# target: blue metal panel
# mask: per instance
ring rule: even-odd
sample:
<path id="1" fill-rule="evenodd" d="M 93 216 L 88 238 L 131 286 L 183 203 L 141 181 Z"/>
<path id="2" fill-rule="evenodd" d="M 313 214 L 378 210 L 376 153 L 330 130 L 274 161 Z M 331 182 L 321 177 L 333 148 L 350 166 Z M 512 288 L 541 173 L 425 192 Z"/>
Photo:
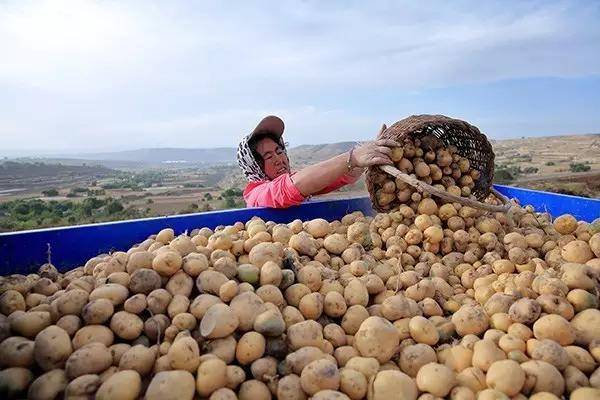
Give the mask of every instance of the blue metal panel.
<path id="1" fill-rule="evenodd" d="M 178 233 L 201 227 L 213 228 L 219 225 L 228 225 L 240 221 L 246 221 L 255 216 L 278 222 L 289 222 L 297 218 L 307 220 L 316 218 L 339 219 L 349 212 L 359 210 L 369 214 L 373 213 L 369 199 L 364 197 L 351 199 L 311 201 L 299 206 L 283 210 L 259 208 L 221 211 L 107 223 L 7 233 L 0 234 L 0 275 L 12 273 L 27 273 L 35 270 L 46 261 L 47 243 L 52 247 L 52 263 L 63 271 L 82 264 L 95 255 L 113 250 L 125 250 L 164 228 L 171 227 Z M 538 210 L 550 212 L 555 217 L 565 213 L 570 213 L 579 219 L 591 222 L 600 216 L 600 199 L 589 199 L 497 185 L 497 189 L 506 196 L 518 199 L 522 205 L 531 204 Z"/>
<path id="2" fill-rule="evenodd" d="M 25 231 L 0 234 L 0 275 L 14 273 L 30 273 L 47 261 L 47 245 L 50 244 L 53 264 L 62 271 L 84 264 L 90 257 L 113 250 L 126 250 L 136 243 L 145 240 L 148 236 L 168 227 L 173 228 L 177 234 L 197 228 L 204 227 L 214 228 L 219 225 L 230 225 L 238 221 L 246 221 L 255 216 L 276 222 L 286 223 L 296 219 L 308 220 L 316 218 L 339 219 L 348 213 L 359 210 L 369 214 L 373 213 L 369 199 L 361 198 L 325 201 L 321 200 L 308 202 L 299 206 L 283 209 L 258 208 L 220 211 L 115 222 Z"/>
<path id="3" fill-rule="evenodd" d="M 557 217 L 564 214 L 570 214 L 579 220 L 591 222 L 600 217 L 600 199 L 591 199 L 567 195 L 532 190 L 500 185 L 494 185 L 497 190 L 509 198 L 517 198 L 521 205 L 532 205 L 537 210 L 541 212 L 549 212 L 552 216 Z"/>

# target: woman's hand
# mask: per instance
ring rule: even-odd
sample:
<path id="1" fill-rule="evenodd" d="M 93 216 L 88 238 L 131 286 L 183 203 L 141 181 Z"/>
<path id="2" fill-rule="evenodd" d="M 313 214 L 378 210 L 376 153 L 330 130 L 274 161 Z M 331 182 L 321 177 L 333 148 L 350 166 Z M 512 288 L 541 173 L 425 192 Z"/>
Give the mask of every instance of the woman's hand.
<path id="1" fill-rule="evenodd" d="M 350 159 L 350 163 L 352 167 L 362 168 L 379 165 L 390 165 L 394 162 L 390 159 L 392 151 L 390 147 L 396 147 L 401 146 L 398 142 L 388 139 L 380 139 L 373 141 L 364 143 L 354 148 Z M 383 125 L 381 131 L 385 130 L 387 126 Z"/>

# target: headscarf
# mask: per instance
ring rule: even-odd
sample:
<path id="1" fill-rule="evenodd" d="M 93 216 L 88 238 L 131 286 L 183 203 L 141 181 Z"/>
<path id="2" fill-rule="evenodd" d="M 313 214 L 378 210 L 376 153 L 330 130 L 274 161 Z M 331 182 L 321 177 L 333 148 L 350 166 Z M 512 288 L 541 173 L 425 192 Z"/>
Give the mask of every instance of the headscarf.
<path id="1" fill-rule="evenodd" d="M 264 181 L 270 180 L 261 167 L 259 162 L 255 157 L 249 145 L 250 140 L 259 133 L 253 132 L 243 138 L 238 147 L 237 154 L 237 159 L 239 167 L 242 169 L 247 180 L 251 182 Z M 278 142 L 287 157 L 287 153 L 285 143 L 282 137 L 280 137 Z"/>

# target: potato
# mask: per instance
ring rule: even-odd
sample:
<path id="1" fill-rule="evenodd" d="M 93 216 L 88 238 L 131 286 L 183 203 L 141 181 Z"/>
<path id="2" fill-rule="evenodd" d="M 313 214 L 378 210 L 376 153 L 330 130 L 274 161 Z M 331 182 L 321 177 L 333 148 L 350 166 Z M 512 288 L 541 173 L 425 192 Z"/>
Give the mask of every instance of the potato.
<path id="1" fill-rule="evenodd" d="M 136 370 L 141 376 L 145 376 L 151 372 L 156 358 L 156 352 L 154 348 L 149 348 L 142 344 L 137 344 L 128 349 L 121 357 L 119 361 L 119 370 Z"/>
<path id="2" fill-rule="evenodd" d="M 271 285 L 279 286 L 282 282 L 283 276 L 281 268 L 273 261 L 266 261 L 262 266 L 260 270 L 260 286 L 272 284 Z"/>
<path id="3" fill-rule="evenodd" d="M 36 337 L 33 350 L 35 360 L 40 367 L 46 371 L 64 366 L 66 361 L 73 351 L 70 338 L 66 331 L 56 326 L 49 326 L 40 332 Z"/>
<path id="4" fill-rule="evenodd" d="M 473 352 L 471 349 L 461 346 L 454 346 L 448 349 L 446 360 L 445 358 L 444 363 L 445 365 L 453 370 L 458 373 L 469 367 L 471 367 L 472 363 Z M 434 359 L 428 362 L 434 362 L 436 358 L 429 356 Z"/>
<path id="5" fill-rule="evenodd" d="M 534 334 L 537 339 L 550 339 L 555 341 L 564 346 L 573 343 L 575 339 L 575 331 L 566 319 L 558 315 L 550 314 L 542 317 L 535 322 L 533 326 L 533 330 Z"/>
<path id="6" fill-rule="evenodd" d="M 325 249 L 331 254 L 340 255 L 348 248 L 349 244 L 348 239 L 347 241 L 346 236 L 339 233 L 335 233 L 327 236 L 324 240 L 323 244 Z"/>
<path id="7" fill-rule="evenodd" d="M 269 389 L 266 384 L 257 380 L 250 380 L 242 383 L 238 392 L 238 396 L 239 400 L 271 400 L 271 393 Z"/>
<path id="8" fill-rule="evenodd" d="M 192 337 L 182 337 L 184 338 L 177 339 L 169 348 L 167 355 L 170 367 L 176 370 L 185 370 L 189 372 L 195 372 L 197 369 L 200 362 L 200 353 L 198 343 Z"/>
<path id="9" fill-rule="evenodd" d="M 188 275 L 194 278 L 198 276 L 202 272 L 208 269 L 210 265 L 207 256 L 201 253 L 193 252 L 183 257 L 182 262 L 182 270 Z"/>
<path id="10" fill-rule="evenodd" d="M 580 312 L 571 320 L 570 325 L 575 335 L 575 342 L 581 345 L 587 345 L 596 340 L 600 340 L 600 310 L 596 309 L 587 309 Z M 564 344 L 570 344 L 569 342 Z"/>
<path id="11" fill-rule="evenodd" d="M 486 372 L 494 362 L 506 359 L 506 354 L 491 340 L 487 339 L 483 339 L 475 343 L 473 347 L 473 353 L 472 362 L 473 366 L 477 367 Z"/>
<path id="12" fill-rule="evenodd" d="M 348 396 L 351 400 L 356 400 L 364 398 L 367 393 L 368 387 L 368 382 L 365 376 L 361 373 L 355 370 L 348 368 L 344 368 L 340 370 L 340 390 Z"/>
<path id="13" fill-rule="evenodd" d="M 224 304 L 213 304 L 207 311 L 200 323 L 200 331 L 203 336 L 209 338 L 220 338 L 228 336 L 236 330 L 239 324 L 238 318 L 232 308 Z"/>
<path id="14" fill-rule="evenodd" d="M 213 392 L 218 389 L 226 386 L 227 382 L 227 366 L 224 361 L 216 358 L 203 361 L 198 368 L 196 380 L 196 389 L 199 394 L 204 397 L 208 396 Z"/>
<path id="15" fill-rule="evenodd" d="M 147 304 L 147 309 L 154 314 L 161 314 L 165 313 L 172 299 L 172 295 L 164 289 L 160 288 L 155 290 L 148 294 L 146 298 Z"/>
<path id="16" fill-rule="evenodd" d="M 194 376 L 186 371 L 178 370 L 176 371 L 165 371 L 157 373 L 152 379 L 148 387 L 144 396 L 146 400 L 192 400 L 196 391 Z"/>
<path id="17" fill-rule="evenodd" d="M 277 372 L 278 362 L 275 358 L 271 357 L 263 357 L 253 362 L 250 369 L 253 377 L 258 380 L 265 382 L 267 382 L 271 379 L 277 376 Z"/>
<path id="18" fill-rule="evenodd" d="M 67 360 L 65 368 L 66 374 L 69 379 L 73 379 L 85 374 L 97 374 L 102 372 L 108 368 L 112 363 L 112 356 L 109 350 L 103 343 L 94 342 L 86 345 L 74 351 Z"/>
<path id="19" fill-rule="evenodd" d="M 307 398 L 306 394 L 302 390 L 301 386 L 300 377 L 294 374 L 290 374 L 285 376 L 280 379 L 277 389 L 276 397 L 280 400 L 306 400 Z"/>
<path id="20" fill-rule="evenodd" d="M 564 260 L 571 263 L 577 263 L 584 264 L 588 261 L 595 257 L 589 245 L 585 241 L 581 240 L 574 240 L 564 245 L 561 251 L 561 255 Z"/>
<path id="21" fill-rule="evenodd" d="M 185 272 L 180 270 L 176 273 L 170 277 L 166 285 L 165 284 L 165 288 L 172 296 L 179 295 L 189 297 L 194 287 L 194 280 Z"/>
<path id="22" fill-rule="evenodd" d="M 279 311 L 272 310 L 268 310 L 258 315 L 254 321 L 254 330 L 266 336 L 279 336 L 285 331 L 286 327 L 283 317 Z"/>
<path id="23" fill-rule="evenodd" d="M 79 315 L 81 311 L 84 306 L 89 300 L 93 300 L 95 298 L 89 298 L 90 294 L 84 290 L 78 289 L 73 289 L 59 295 L 59 297 L 55 298 L 52 302 L 53 307 L 55 307 L 57 315 L 60 317 L 66 315 Z"/>
<path id="24" fill-rule="evenodd" d="M 26 311 L 26 306 L 25 299 L 22 294 L 15 290 L 8 290 L 0 295 L 0 313 L 1 313 L 7 316 L 16 311 Z"/>
<path id="25" fill-rule="evenodd" d="M 299 349 L 294 352 L 288 354 L 285 358 L 285 365 L 290 368 L 293 373 L 300 374 L 303 369 L 307 365 L 311 362 L 316 360 L 326 358 L 325 354 L 323 352 L 320 348 L 310 346 L 306 346 Z"/>
<path id="26" fill-rule="evenodd" d="M 211 270 L 207 270 L 200 273 L 196 281 L 196 285 L 201 293 L 208 293 L 218 295 L 220 287 L 230 279 L 222 273 L 215 271 Z"/>
<path id="27" fill-rule="evenodd" d="M 189 310 L 192 315 L 199 320 L 203 318 L 206 312 L 212 305 L 217 304 L 222 302 L 219 297 L 209 294 L 204 293 L 197 296 L 189 306 Z"/>
<path id="28" fill-rule="evenodd" d="M 447 395 L 457 383 L 456 375 L 452 370 L 444 365 L 436 363 L 428 363 L 419 369 L 416 378 L 416 383 L 419 390 L 433 394 L 434 396 L 443 397 Z"/>
<path id="29" fill-rule="evenodd" d="M 264 336 L 257 332 L 252 331 L 244 334 L 238 341 L 236 349 L 236 358 L 240 364 L 245 365 L 249 364 L 262 357 L 265 351 L 266 343 Z"/>
<path id="30" fill-rule="evenodd" d="M 369 399 L 376 400 L 380 400 L 396 398 L 400 395 L 405 399 L 416 400 L 418 393 L 417 386 L 414 380 L 405 374 L 399 371 L 387 370 L 389 371 L 379 371 L 370 384 L 369 389 Z"/>
<path id="31" fill-rule="evenodd" d="M 19 367 L 13 367 L 0 370 L 0 395 L 4 398 L 17 398 L 26 391 L 30 383 L 33 379 L 33 375 L 31 371 L 25 368 Z"/>
<path id="32" fill-rule="evenodd" d="M 321 316 L 323 309 L 323 297 L 319 292 L 315 292 L 306 295 L 301 298 L 298 308 L 305 318 L 317 320 Z"/>
<path id="33" fill-rule="evenodd" d="M 487 372 L 486 377 L 486 383 L 488 387 L 502 392 L 509 396 L 515 396 L 520 392 L 525 382 L 525 373 L 517 362 L 510 360 L 501 360 L 492 363 Z"/>
<path id="34" fill-rule="evenodd" d="M 14 313 L 14 318 L 11 314 L 10 325 L 12 331 L 19 335 L 32 339 L 42 330 L 51 324 L 51 316 L 49 312 L 43 311 L 28 311 L 30 312 L 18 313 L 20 314 Z"/>
<path id="35" fill-rule="evenodd" d="M 252 247 L 249 253 L 250 263 L 254 265 L 259 268 L 262 268 L 265 263 L 269 261 L 273 262 L 278 266 L 280 266 L 282 262 L 283 256 L 283 247 L 280 243 L 264 242 L 263 243 L 259 243 Z"/>
<path id="36" fill-rule="evenodd" d="M 142 388 L 142 384 L 140 376 L 136 371 L 128 370 L 124 370 L 115 373 L 102 383 L 96 393 L 96 399 L 99 400 L 109 399 L 122 400 L 134 400 L 138 398 Z"/>
<path id="37" fill-rule="evenodd" d="M 554 220 L 554 227 L 559 234 L 565 235 L 573 233 L 577 227 L 577 220 L 573 216 L 568 214 L 565 214 L 558 217 Z"/>
<path id="38" fill-rule="evenodd" d="M 570 399 L 573 400 L 584 400 L 593 399 L 595 400 L 600 398 L 600 389 L 594 388 L 584 387 L 574 390 L 571 394 Z"/>
<path id="39" fill-rule="evenodd" d="M 55 325 L 66 331 L 69 336 L 73 336 L 80 328 L 82 324 L 80 318 L 75 315 L 66 315 L 57 320 Z"/>
<path id="40" fill-rule="evenodd" d="M 126 340 L 133 340 L 140 336 L 143 330 L 144 324 L 140 317 L 135 314 L 124 311 L 119 311 L 112 316 L 110 324 L 111 330 L 119 337 Z"/>
<path id="41" fill-rule="evenodd" d="M 522 391 L 527 394 L 542 392 L 549 392 L 558 396 L 562 395 L 564 391 L 565 383 L 563 378 L 559 371 L 552 365 L 543 361 L 535 360 L 522 363 L 521 367 L 524 371 L 526 375 L 525 383 Z"/>
<path id="42" fill-rule="evenodd" d="M 366 287 L 363 282 L 357 279 L 352 279 L 346 286 L 344 289 L 344 297 L 348 306 L 359 305 L 365 307 L 368 305 L 369 295 L 368 291 Z"/>
<path id="43" fill-rule="evenodd" d="M 567 351 L 559 344 L 552 340 L 545 339 L 538 341 L 531 351 L 529 351 L 531 358 L 548 362 L 560 370 L 564 370 L 569 363 L 569 357 Z"/>
<path id="44" fill-rule="evenodd" d="M 113 360 L 113 365 L 118 366 L 120 359 L 125 352 L 131 348 L 131 345 L 124 343 L 119 343 L 113 345 L 109 347 L 109 352 L 110 350 Z"/>
<path id="45" fill-rule="evenodd" d="M 308 233 L 304 232 L 300 232 L 291 236 L 289 240 L 289 247 L 295 250 L 301 255 L 306 255 L 310 257 L 314 257 L 317 253 L 318 249 L 314 238 L 311 237 Z"/>
<path id="46" fill-rule="evenodd" d="M 34 400 L 51 400 L 56 398 L 60 393 L 64 391 L 68 383 L 64 370 L 60 369 L 55 369 L 43 374 L 33 381 L 29 387 L 27 397 Z"/>
<path id="47" fill-rule="evenodd" d="M 468 334 L 472 334 L 479 335 L 489 327 L 489 322 L 488 317 L 482 307 L 467 305 L 463 305 L 459 310 L 452 315 L 452 323 L 456 326 L 456 331 L 459 335 L 464 336 Z"/>
<path id="48" fill-rule="evenodd" d="M 310 320 L 306 321 L 300 322 L 288 327 L 287 334 L 291 350 L 296 350 L 305 346 L 312 346 L 320 348 L 323 342 L 322 326 L 315 321 Z"/>
<path id="49" fill-rule="evenodd" d="M 82 375 L 70 381 L 67 385 L 65 389 L 65 399 L 78 398 L 76 397 L 88 398 L 93 398 L 102 382 L 99 376 L 95 374 L 85 374 L 87 375 Z"/>
<path id="50" fill-rule="evenodd" d="M 126 300 L 123 306 L 124 311 L 135 314 L 140 314 L 146 309 L 147 305 L 146 295 L 139 293 L 131 297 Z"/>
<path id="51" fill-rule="evenodd" d="M 89 299 L 90 301 L 103 298 L 110 300 L 114 306 L 118 306 L 124 303 L 128 296 L 128 292 L 127 288 L 119 284 L 113 284 L 111 283 L 98 287 L 92 291 L 89 295 Z"/>
<path id="52" fill-rule="evenodd" d="M 590 238 L 588 243 L 589 243 L 590 248 L 594 254 L 597 258 L 600 258 L 600 232 L 596 233 Z"/>
<path id="53" fill-rule="evenodd" d="M 376 358 L 370 357 L 360 357 L 356 356 L 351 358 L 345 363 L 344 367 L 357 371 L 364 375 L 368 380 L 375 375 L 379 369 L 379 363 Z"/>
<path id="54" fill-rule="evenodd" d="M 89 302 L 83 307 L 81 315 L 83 319 L 88 325 L 95 324 L 101 324 L 107 321 L 113 315 L 114 311 L 114 306 L 112 302 L 108 299 L 104 298 L 99 298 Z"/>
<path id="55" fill-rule="evenodd" d="M 180 235 L 170 242 L 169 247 L 179 253 L 183 257 L 189 255 L 187 254 L 193 253 L 196 249 L 196 245 L 192 241 L 190 237 L 186 235 Z"/>
<path id="56" fill-rule="evenodd" d="M 34 342 L 23 337 L 13 336 L 6 339 L 0 343 L 0 365 L 7 367 L 27 367 L 32 365 L 34 360 Z"/>
<path id="57" fill-rule="evenodd" d="M 574 311 L 571 316 L 572 317 L 575 312 L 580 312 L 586 309 L 591 308 L 598 308 L 599 306 L 598 297 L 587 291 L 582 289 L 574 289 L 569 292 L 567 296 L 567 300 L 572 304 Z"/>
<path id="58" fill-rule="evenodd" d="M 541 312 L 542 307 L 536 300 L 525 298 L 516 301 L 511 305 L 508 312 L 511 319 L 515 322 L 526 324 L 531 324 L 537 320 Z"/>
<path id="59" fill-rule="evenodd" d="M 174 238 L 174 230 L 170 228 L 165 228 L 160 231 L 156 236 L 156 241 L 166 245 L 170 243 Z"/>
<path id="60" fill-rule="evenodd" d="M 131 275 L 135 271 L 142 268 L 152 268 L 152 261 L 154 257 L 152 253 L 148 251 L 142 250 L 129 255 L 126 266 L 126 271 Z"/>
<path id="61" fill-rule="evenodd" d="M 355 345 L 363 357 L 374 357 L 381 363 L 388 362 L 395 353 L 400 340 L 398 331 L 391 323 L 383 318 L 374 316 L 368 318 L 362 322 L 358 331 L 355 336 Z"/>
<path id="62" fill-rule="evenodd" d="M 565 379 L 566 389 L 567 392 L 572 392 L 578 388 L 582 387 L 586 387 L 590 386 L 589 381 L 585 374 L 584 374 L 579 370 L 573 366 L 567 366 L 564 371 L 563 375 Z"/>
<path id="63" fill-rule="evenodd" d="M 301 386 L 304 392 L 309 395 L 313 395 L 321 390 L 338 390 L 340 383 L 340 375 L 336 364 L 330 360 L 326 359 L 319 359 L 310 363 L 302 370 L 301 377 Z"/>
<path id="64" fill-rule="evenodd" d="M 568 355 L 569 360 L 570 364 L 574 366 L 581 371 L 587 374 L 593 372 L 596 367 L 596 363 L 594 359 L 588 351 L 578 346 L 568 346 L 563 348 Z"/>
<path id="65" fill-rule="evenodd" d="M 97 342 L 102 343 L 107 347 L 113 344 L 114 340 L 114 335 L 112 331 L 107 327 L 103 325 L 87 325 L 78 330 L 73 338 L 73 348 L 76 350 L 90 343 Z"/>
<path id="66" fill-rule="evenodd" d="M 220 388 L 211 394 L 209 400 L 237 400 L 237 397 L 234 391 L 228 388 Z"/>
<path id="67" fill-rule="evenodd" d="M 138 293 L 146 295 L 157 289 L 161 287 L 162 284 L 160 275 L 155 271 L 151 269 L 146 268 L 142 268 L 135 271 L 131 276 L 129 284 L 129 288 L 132 293 Z"/>
<path id="68" fill-rule="evenodd" d="M 345 394 L 338 391 L 330 390 L 323 390 L 318 392 L 310 399 L 319 400 L 349 400 L 349 397 L 345 395 Z"/>
<path id="69" fill-rule="evenodd" d="M 170 250 L 168 251 L 159 252 L 154 258 L 152 262 L 152 267 L 156 272 L 162 276 L 171 276 L 173 275 L 182 268 L 183 262 L 182 255 L 178 251 Z"/>
<path id="70" fill-rule="evenodd" d="M 432 322 L 425 318 L 421 316 L 415 316 L 410 319 L 409 325 L 409 329 L 410 335 L 416 342 L 430 345 L 434 345 L 438 342 L 439 338 L 439 334 Z"/>

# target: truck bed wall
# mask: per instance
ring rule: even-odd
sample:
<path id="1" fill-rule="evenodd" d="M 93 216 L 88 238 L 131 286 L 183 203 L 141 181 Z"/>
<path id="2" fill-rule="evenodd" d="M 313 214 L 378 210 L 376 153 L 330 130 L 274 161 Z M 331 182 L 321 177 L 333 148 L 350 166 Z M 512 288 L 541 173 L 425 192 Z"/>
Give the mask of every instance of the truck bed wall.
<path id="1" fill-rule="evenodd" d="M 145 240 L 148 236 L 168 227 L 173 228 L 177 234 L 197 228 L 208 227 L 212 229 L 219 225 L 229 225 L 239 221 L 245 222 L 254 216 L 280 223 L 286 223 L 296 219 L 308 220 L 316 218 L 323 218 L 329 220 L 339 219 L 350 212 L 359 211 L 373 215 L 371 204 L 367 196 L 353 199 L 311 201 L 296 207 L 283 210 L 260 208 L 229 210 L 105 223 L 15 232 L 0 234 L 0 275 L 35 272 L 40 266 L 48 261 L 48 248 L 50 248 L 51 261 L 59 270 L 64 271 L 83 265 L 90 258 L 103 253 L 120 250 L 125 251 L 135 244 Z M 531 204 L 539 211 L 549 212 L 554 217 L 567 213 L 574 215 L 577 219 L 591 222 L 600 217 L 600 200 L 583 198 L 497 185 L 497 189 L 508 197 L 518 199 L 522 205 Z"/>

